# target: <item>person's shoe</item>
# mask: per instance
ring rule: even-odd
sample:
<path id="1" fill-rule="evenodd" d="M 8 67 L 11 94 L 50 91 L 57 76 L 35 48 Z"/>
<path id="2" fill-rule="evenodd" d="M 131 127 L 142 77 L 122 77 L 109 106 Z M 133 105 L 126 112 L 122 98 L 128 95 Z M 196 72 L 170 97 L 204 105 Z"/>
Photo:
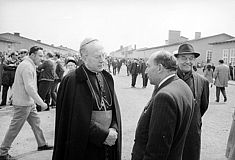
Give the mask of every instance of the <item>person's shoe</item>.
<path id="1" fill-rule="evenodd" d="M 50 111 L 49 105 L 48 108 L 43 111 Z"/>
<path id="2" fill-rule="evenodd" d="M 0 160 L 17 160 L 15 158 L 8 154 L 7 155 L 1 156 L 0 155 Z"/>
<path id="3" fill-rule="evenodd" d="M 41 106 L 37 105 L 36 106 L 37 112 L 41 112 L 42 111 Z"/>
<path id="4" fill-rule="evenodd" d="M 51 150 L 55 147 L 48 145 L 43 145 L 45 146 L 38 147 L 38 151 L 49 150 Z"/>
<path id="5" fill-rule="evenodd" d="M 219 102 L 219 100 L 215 100 L 215 102 Z"/>
<path id="6" fill-rule="evenodd" d="M 224 102 L 228 101 L 227 100 L 227 98 L 224 98 Z"/>

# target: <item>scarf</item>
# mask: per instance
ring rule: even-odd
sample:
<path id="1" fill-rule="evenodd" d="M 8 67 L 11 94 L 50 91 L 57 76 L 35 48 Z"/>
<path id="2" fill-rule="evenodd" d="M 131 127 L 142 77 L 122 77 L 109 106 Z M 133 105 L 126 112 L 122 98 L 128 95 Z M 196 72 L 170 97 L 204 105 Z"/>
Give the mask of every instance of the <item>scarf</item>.
<path id="1" fill-rule="evenodd" d="M 178 77 L 181 79 L 186 83 L 187 83 L 191 90 L 195 98 L 195 92 L 194 81 L 192 71 L 186 72 L 186 73 L 182 71 L 178 68 L 177 73 Z"/>

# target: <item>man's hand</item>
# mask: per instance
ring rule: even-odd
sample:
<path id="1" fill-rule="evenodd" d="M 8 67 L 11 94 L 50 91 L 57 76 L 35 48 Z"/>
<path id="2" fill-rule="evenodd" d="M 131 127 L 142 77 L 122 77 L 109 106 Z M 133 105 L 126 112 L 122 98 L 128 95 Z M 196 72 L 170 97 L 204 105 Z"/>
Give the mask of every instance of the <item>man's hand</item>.
<path id="1" fill-rule="evenodd" d="M 43 103 L 43 105 L 41 105 L 41 109 L 42 111 L 46 109 L 48 108 L 46 107 L 48 107 L 46 103 Z"/>
<path id="2" fill-rule="evenodd" d="M 109 128 L 109 133 L 104 143 L 105 145 L 112 146 L 115 144 L 117 137 L 118 134 L 114 128 Z"/>

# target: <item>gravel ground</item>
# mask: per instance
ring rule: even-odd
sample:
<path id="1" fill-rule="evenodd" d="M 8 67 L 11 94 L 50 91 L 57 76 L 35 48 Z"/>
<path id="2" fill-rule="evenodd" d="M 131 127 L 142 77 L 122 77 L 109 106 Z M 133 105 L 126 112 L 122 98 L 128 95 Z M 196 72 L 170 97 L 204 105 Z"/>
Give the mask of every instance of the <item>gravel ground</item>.
<path id="1" fill-rule="evenodd" d="M 202 138 L 201 160 L 226 160 L 225 155 L 226 145 L 229 132 L 232 121 L 232 114 L 234 110 L 235 104 L 234 106 L 235 101 L 234 97 L 235 93 L 235 85 L 230 85 L 226 88 L 228 95 L 228 103 L 215 103 L 215 87 L 211 88 L 209 109 L 203 117 Z M 151 95 L 154 86 L 148 85 L 146 89 L 142 89 L 142 79 L 140 75 L 138 76 L 137 81 L 136 88 L 130 88 L 131 78 L 125 75 L 125 67 L 123 67 L 120 74 L 115 76 L 114 77 L 117 95 L 119 100 L 122 115 L 123 133 L 123 137 L 122 160 L 129 160 L 131 156 L 131 152 L 133 144 L 134 135 L 138 119 L 144 107 L 148 101 Z M 36 151 L 37 147 L 37 144 L 30 126 L 26 123 L 12 145 L 12 147 L 9 153 L 14 156 L 20 160 L 50 160 L 52 155 L 52 151 Z M 54 129 L 55 109 L 51 109 L 50 111 L 40 112 L 39 115 L 41 119 L 41 126 L 44 132 L 44 134 L 49 144 L 53 144 L 54 134 Z M 12 107 L 8 106 L 0 110 L 0 141 L 1 143 L 7 130 L 9 124 L 12 117 Z"/>

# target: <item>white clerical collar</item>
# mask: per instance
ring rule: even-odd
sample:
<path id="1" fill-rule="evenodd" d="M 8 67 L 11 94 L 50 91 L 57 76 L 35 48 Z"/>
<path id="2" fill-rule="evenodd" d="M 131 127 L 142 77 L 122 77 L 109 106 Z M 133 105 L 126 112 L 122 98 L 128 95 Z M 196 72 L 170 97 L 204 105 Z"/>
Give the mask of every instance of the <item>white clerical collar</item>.
<path id="1" fill-rule="evenodd" d="M 171 75 L 170 75 L 165 78 L 159 83 L 158 88 L 167 80 L 172 77 L 176 75 L 175 73 Z"/>

